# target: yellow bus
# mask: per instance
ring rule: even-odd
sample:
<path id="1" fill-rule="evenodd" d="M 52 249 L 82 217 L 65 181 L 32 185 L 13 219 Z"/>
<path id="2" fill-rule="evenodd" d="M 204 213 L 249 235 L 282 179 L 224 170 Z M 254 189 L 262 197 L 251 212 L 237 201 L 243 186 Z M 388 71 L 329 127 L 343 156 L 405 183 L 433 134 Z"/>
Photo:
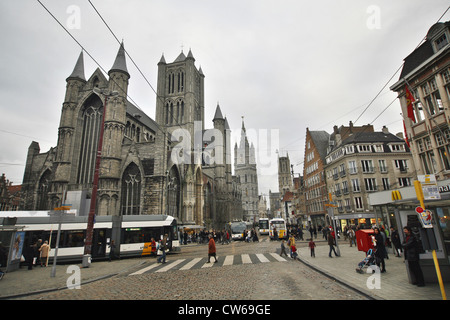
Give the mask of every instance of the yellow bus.
<path id="1" fill-rule="evenodd" d="M 269 235 L 271 240 L 287 239 L 287 232 L 286 223 L 284 219 L 280 218 L 275 218 L 270 220 L 269 221 Z"/>

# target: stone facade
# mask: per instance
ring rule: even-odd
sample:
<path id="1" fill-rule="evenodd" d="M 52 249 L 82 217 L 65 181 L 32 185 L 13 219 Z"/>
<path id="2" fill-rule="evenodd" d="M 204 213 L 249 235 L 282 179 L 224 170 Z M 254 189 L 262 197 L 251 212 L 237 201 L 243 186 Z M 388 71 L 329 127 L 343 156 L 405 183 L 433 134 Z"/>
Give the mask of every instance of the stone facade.
<path id="1" fill-rule="evenodd" d="M 195 67 L 192 51 L 186 57 L 182 52 L 173 63 L 166 63 L 164 55 L 158 64 L 158 77 L 155 121 L 127 99 L 127 94 L 130 76 L 126 65 L 125 50 L 122 43 L 107 78 L 98 68 L 86 81 L 84 74 L 83 54 L 80 55 L 72 73 L 66 80 L 66 93 L 61 112 L 57 146 L 44 153 L 40 153 L 39 143 L 33 141 L 29 148 L 23 182 L 22 210 L 50 210 L 63 204 L 71 205 L 79 215 L 87 215 L 89 210 L 98 144 L 103 123 L 103 134 L 96 209 L 96 215 L 115 215 L 169 214 L 176 217 L 180 225 L 194 224 L 221 228 L 237 214 L 233 203 L 241 201 L 236 191 L 240 189 L 239 180 L 233 179 L 231 172 L 231 163 L 226 161 L 226 157 L 230 158 L 229 124 L 217 105 L 216 116 L 213 120 L 214 128 L 205 130 L 204 119 L 204 76 L 202 70 Z M 223 136 L 222 143 L 207 150 L 223 156 L 222 160 L 209 163 L 202 162 L 206 146 L 211 140 L 211 136 Z M 188 133 L 192 143 L 186 146 L 180 138 L 180 130 Z"/>
<path id="2" fill-rule="evenodd" d="M 234 153 L 235 175 L 239 177 L 240 179 L 242 195 L 242 199 L 243 217 L 245 221 L 254 222 L 258 222 L 258 205 L 259 201 L 258 188 L 258 182 L 255 149 L 253 143 L 250 144 L 247 137 L 244 121 L 242 121 L 241 136 L 239 145 L 235 143 Z"/>

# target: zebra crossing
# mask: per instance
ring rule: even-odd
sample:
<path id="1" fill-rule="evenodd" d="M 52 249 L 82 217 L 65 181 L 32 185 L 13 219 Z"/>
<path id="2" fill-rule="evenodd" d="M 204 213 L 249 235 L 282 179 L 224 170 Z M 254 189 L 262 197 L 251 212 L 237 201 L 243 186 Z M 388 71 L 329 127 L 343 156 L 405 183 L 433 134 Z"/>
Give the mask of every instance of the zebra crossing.
<path id="1" fill-rule="evenodd" d="M 165 264 L 155 262 L 148 266 L 130 274 L 130 276 L 143 274 L 146 273 L 158 273 L 179 270 L 177 271 L 196 269 L 200 269 L 218 267 L 234 265 L 253 264 L 276 262 L 285 262 L 292 259 L 282 257 L 277 253 L 258 253 L 254 254 L 245 254 L 221 256 L 217 257 L 218 261 L 216 264 L 212 257 L 209 264 L 206 258 L 178 259 L 171 261 L 169 261 Z"/>

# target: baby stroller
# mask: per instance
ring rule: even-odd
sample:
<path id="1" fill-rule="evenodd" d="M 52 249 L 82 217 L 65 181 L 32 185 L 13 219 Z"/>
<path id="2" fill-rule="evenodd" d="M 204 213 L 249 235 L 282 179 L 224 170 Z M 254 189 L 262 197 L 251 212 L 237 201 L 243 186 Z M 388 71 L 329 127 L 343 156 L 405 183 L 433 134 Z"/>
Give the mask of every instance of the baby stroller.
<path id="1" fill-rule="evenodd" d="M 373 249 L 369 249 L 366 254 L 366 256 L 362 261 L 358 263 L 358 268 L 356 268 L 356 272 L 361 273 L 361 274 L 364 273 L 363 269 L 375 264 L 375 258 Z"/>

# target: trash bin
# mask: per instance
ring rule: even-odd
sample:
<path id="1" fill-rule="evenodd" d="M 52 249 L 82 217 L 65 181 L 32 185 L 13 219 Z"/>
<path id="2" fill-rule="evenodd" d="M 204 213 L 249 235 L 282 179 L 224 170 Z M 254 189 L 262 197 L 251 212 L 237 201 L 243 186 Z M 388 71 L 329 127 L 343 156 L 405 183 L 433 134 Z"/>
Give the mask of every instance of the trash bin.
<path id="1" fill-rule="evenodd" d="M 357 246 L 359 251 L 367 252 L 369 249 L 373 249 L 374 247 L 372 236 L 374 235 L 374 231 L 371 229 L 362 229 L 357 231 L 356 232 L 356 238 Z"/>
<path id="2" fill-rule="evenodd" d="M 91 261 L 91 255 L 89 254 L 84 254 L 82 260 L 82 267 L 85 268 L 90 267 Z"/>

